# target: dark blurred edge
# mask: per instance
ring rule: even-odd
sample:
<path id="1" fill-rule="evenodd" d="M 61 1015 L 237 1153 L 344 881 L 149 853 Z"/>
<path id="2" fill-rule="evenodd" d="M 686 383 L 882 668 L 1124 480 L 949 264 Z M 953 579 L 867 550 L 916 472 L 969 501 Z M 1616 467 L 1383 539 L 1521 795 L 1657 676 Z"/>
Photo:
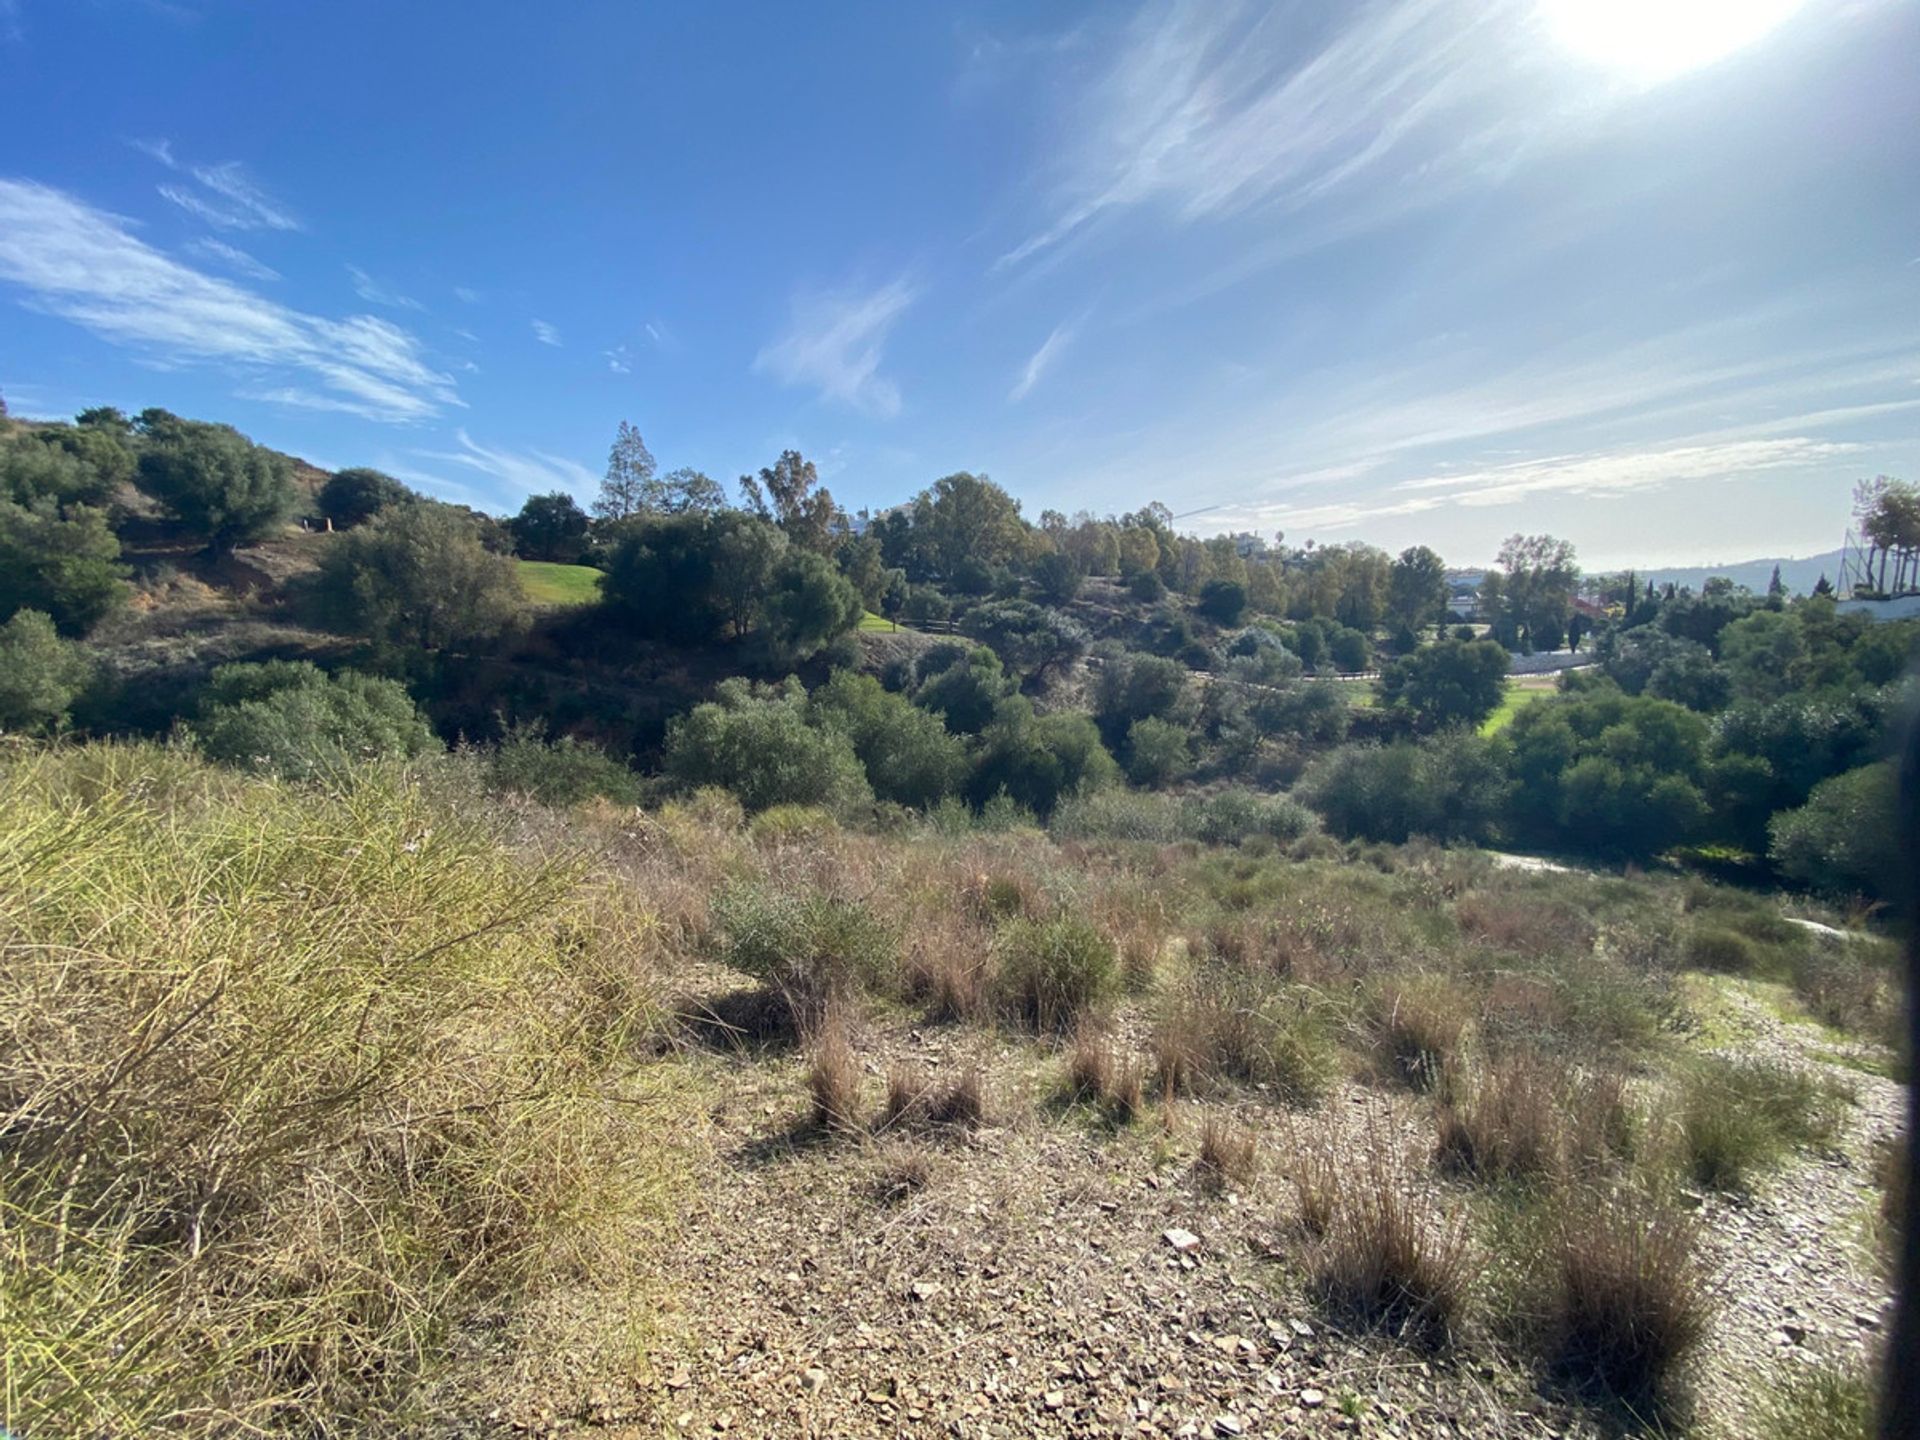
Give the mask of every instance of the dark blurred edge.
<path id="1" fill-rule="evenodd" d="M 1920 1283 L 1920 1224 L 1915 1223 L 1914 1206 L 1920 1202 L 1920 1149 L 1916 1149 L 1916 1120 L 1920 1120 L 1920 1007 L 1920 708 L 1909 711 L 1900 777 L 1903 894 L 1900 898 L 1906 942 L 1907 980 L 1906 992 L 1908 1103 L 1905 1150 L 1906 1181 L 1897 1284 L 1898 1305 L 1886 1356 L 1880 1430 L 1883 1440 L 1916 1440 L 1920 1435 Z"/>

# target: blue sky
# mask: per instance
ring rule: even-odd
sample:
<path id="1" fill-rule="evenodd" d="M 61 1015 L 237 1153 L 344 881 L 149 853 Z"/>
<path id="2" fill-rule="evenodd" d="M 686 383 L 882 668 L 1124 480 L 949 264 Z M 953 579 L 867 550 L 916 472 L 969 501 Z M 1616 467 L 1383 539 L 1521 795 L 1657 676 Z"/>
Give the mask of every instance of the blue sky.
<path id="1" fill-rule="evenodd" d="M 18 414 L 58 415 L 101 402 L 230 420 L 259 440 L 330 466 L 373 463 L 443 496 L 502 510 L 556 485 L 590 497 L 618 420 L 637 423 L 664 467 L 692 464 L 725 481 L 799 447 L 849 507 L 888 505 L 957 468 L 988 472 L 1037 512 L 1168 504 L 1192 528 L 1435 547 L 1456 564 L 1485 561 L 1509 532 L 1549 530 L 1573 540 L 1587 565 L 1708 562 L 1837 546 L 1856 477 L 1920 474 L 1920 13 L 1916 0 L 1413 0 L 1333 5 L 698 4 L 165 0 L 0 0 L 0 390 Z"/>

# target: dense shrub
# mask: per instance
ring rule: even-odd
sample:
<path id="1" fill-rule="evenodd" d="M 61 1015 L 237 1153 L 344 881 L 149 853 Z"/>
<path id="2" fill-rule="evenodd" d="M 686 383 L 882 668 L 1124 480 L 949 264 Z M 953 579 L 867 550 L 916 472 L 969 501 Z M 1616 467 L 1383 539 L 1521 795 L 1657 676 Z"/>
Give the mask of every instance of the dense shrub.
<path id="1" fill-rule="evenodd" d="M 914 704 L 941 717 L 948 730 L 959 735 L 977 735 L 992 722 L 998 704 L 1011 693 L 1013 687 L 997 656 L 985 646 L 967 647 L 950 643 L 931 648 L 917 661 Z"/>
<path id="2" fill-rule="evenodd" d="M 67 717 L 70 707 L 92 673 L 91 659 L 78 645 L 61 637 L 47 614 L 33 610 L 19 610 L 0 627 L 0 731 L 32 733 L 58 727 Z"/>
<path id="3" fill-rule="evenodd" d="M 1022 1021 L 1041 1031 L 1067 1031 L 1118 994 L 1119 968 L 1114 945 L 1088 922 L 1070 915 L 1043 920 L 1016 919 L 1003 926 L 996 941 L 998 960 L 997 985 L 1004 1000 Z"/>
<path id="4" fill-rule="evenodd" d="M 1692 711 L 1666 701 L 1629 697 L 1610 685 L 1525 706 L 1508 729 L 1513 748 L 1514 817 L 1521 828 L 1539 842 L 1627 857 L 1649 857 L 1701 836 L 1709 814 L 1702 788 L 1707 776 L 1708 724 Z"/>
<path id="5" fill-rule="evenodd" d="M 125 602 L 129 593 L 119 542 L 102 510 L 76 505 L 60 508 L 45 498 L 24 506 L 0 500 L 0 618 L 27 607 L 47 613 L 64 635 L 80 635 Z"/>
<path id="6" fill-rule="evenodd" d="M 348 468 L 332 474 L 318 491 L 315 504 L 320 514 L 338 528 L 345 529 L 364 523 L 387 508 L 405 503 L 414 498 L 413 493 L 397 480 L 380 471 L 368 468 Z"/>
<path id="7" fill-rule="evenodd" d="M 719 685 L 714 701 L 702 703 L 669 724 L 663 763 L 668 776 L 688 789 L 712 785 L 731 791 L 749 811 L 780 804 L 818 805 L 842 815 L 870 802 L 871 795 L 861 763 L 845 733 L 809 724 L 803 687 L 793 678 L 780 687 L 754 685 L 734 678 Z"/>
<path id="8" fill-rule="evenodd" d="M 114 464 L 107 472 L 52 438 L 43 438 L 39 444 L 32 439 L 0 448 L 0 499 L 25 506 L 45 499 L 59 505 L 73 504 L 102 505 L 111 498 L 115 485 L 132 473 L 131 453 L 118 446 L 126 464 Z M 62 432 L 42 432 L 43 437 Z"/>
<path id="9" fill-rule="evenodd" d="M 1504 814 L 1509 788 L 1497 744 L 1463 730 L 1418 743 L 1402 742 L 1379 747 L 1356 745 L 1339 748 L 1315 763 L 1301 780 L 1300 793 L 1337 836 L 1402 843 L 1417 834 L 1440 840 L 1484 841 L 1492 835 Z"/>
<path id="10" fill-rule="evenodd" d="M 1221 579 L 1205 581 L 1195 606 L 1198 611 L 1222 626 L 1232 627 L 1239 624 L 1248 602 L 1246 587 L 1238 582 Z"/>
<path id="11" fill-rule="evenodd" d="M 1770 823 L 1770 857 L 1784 875 L 1812 887 L 1836 893 L 1860 893 L 1889 899 L 1898 893 L 1899 828 L 1897 782 L 1892 764 L 1885 762 L 1860 768 L 1816 784 L 1805 806 L 1776 815 Z"/>
<path id="12" fill-rule="evenodd" d="M 865 903 L 808 886 L 767 883 L 728 886 L 714 901 L 713 916 L 720 960 L 762 982 L 782 1000 L 792 1020 L 806 1030 L 818 1025 L 831 1010 L 867 990 L 880 988 L 895 978 L 898 956 L 897 936 Z"/>
<path id="13" fill-rule="evenodd" d="M 262 770 L 290 779 L 341 778 L 355 765 L 373 759 L 415 756 L 440 744 L 402 685 L 392 680 L 348 672 L 330 676 L 308 663 L 279 662 L 271 665 L 229 665 L 216 670 L 191 731 L 206 757 L 242 769 Z"/>
<path id="14" fill-rule="evenodd" d="M 872 677 L 841 669 L 811 695 L 811 707 L 817 723 L 845 734 L 863 765 L 869 782 L 878 798 L 926 810 L 960 789 L 967 771 L 963 741 L 947 731 L 940 717 L 920 708 L 901 695 L 888 692 Z"/>
<path id="15" fill-rule="evenodd" d="M 1037 716 L 1024 697 L 1014 696 L 1000 703 L 991 726 L 983 733 L 968 791 L 975 807 L 983 807 L 999 795 L 1045 819 L 1068 796 L 1090 793 L 1116 782 L 1119 767 L 1102 744 L 1098 730 L 1085 715 L 1069 711 Z"/>
<path id="16" fill-rule="evenodd" d="M 1184 726 L 1166 720 L 1150 717 L 1133 722 L 1127 731 L 1126 744 L 1128 778 L 1138 785 L 1153 787 L 1162 786 L 1184 775 L 1192 761 L 1188 732 Z"/>
<path id="17" fill-rule="evenodd" d="M 296 501 L 291 462 L 284 456 L 253 443 L 231 427 L 164 417 L 145 422 L 146 444 L 138 461 L 139 485 L 166 505 L 185 528 L 205 539 L 216 556 L 273 531 L 285 521 Z"/>
<path id="18" fill-rule="evenodd" d="M 1318 827 L 1314 813 L 1290 797 L 1236 788 L 1230 788 L 1183 800 L 1183 806 L 1189 816 L 1192 838 L 1211 844 L 1241 844 L 1260 835 L 1282 843 L 1298 840 Z"/>
<path id="19" fill-rule="evenodd" d="M 1758 956 L 1754 944 L 1745 936 L 1734 930 L 1708 927 L 1695 929 L 1688 935 L 1684 955 L 1685 963 L 1692 968 L 1734 974 L 1751 974 L 1757 966 Z"/>
<path id="20" fill-rule="evenodd" d="M 486 784 L 491 791 L 526 794 L 544 804 L 557 807 L 571 806 L 599 796 L 626 805 L 637 804 L 641 793 L 640 779 L 628 766 L 595 745 L 566 735 L 549 742 L 543 725 L 529 724 L 512 728 L 485 757 Z"/>
<path id="21" fill-rule="evenodd" d="M 524 623 L 528 605 L 512 559 L 488 550 L 470 518 L 454 507 L 423 500 L 383 510 L 369 522 L 334 541 L 322 561 L 317 583 L 321 611 L 329 623 L 370 638 L 379 646 L 427 651 L 469 648 L 499 639 Z"/>

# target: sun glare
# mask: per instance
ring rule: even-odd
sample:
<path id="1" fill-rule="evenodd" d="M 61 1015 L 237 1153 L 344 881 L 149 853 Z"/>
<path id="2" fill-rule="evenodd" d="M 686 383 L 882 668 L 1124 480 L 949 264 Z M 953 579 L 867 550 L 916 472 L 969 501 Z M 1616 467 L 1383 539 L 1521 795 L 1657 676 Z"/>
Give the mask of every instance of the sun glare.
<path id="1" fill-rule="evenodd" d="M 1539 0 L 1539 9 L 1555 38 L 1568 50 L 1588 60 L 1652 81 L 1666 79 L 1711 63 L 1764 37 L 1799 7 L 1803 0 Z"/>

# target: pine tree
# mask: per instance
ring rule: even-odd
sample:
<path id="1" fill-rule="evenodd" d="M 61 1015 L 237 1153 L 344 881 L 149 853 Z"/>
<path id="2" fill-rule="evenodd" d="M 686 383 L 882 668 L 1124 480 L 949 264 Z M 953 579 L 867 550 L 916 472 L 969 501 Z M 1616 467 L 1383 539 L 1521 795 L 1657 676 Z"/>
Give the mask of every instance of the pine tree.
<path id="1" fill-rule="evenodd" d="M 603 521 L 616 521 L 628 518 L 648 508 L 657 464 L 637 429 L 622 419 L 610 453 L 609 464 L 599 494 L 592 507 L 594 514 Z"/>

